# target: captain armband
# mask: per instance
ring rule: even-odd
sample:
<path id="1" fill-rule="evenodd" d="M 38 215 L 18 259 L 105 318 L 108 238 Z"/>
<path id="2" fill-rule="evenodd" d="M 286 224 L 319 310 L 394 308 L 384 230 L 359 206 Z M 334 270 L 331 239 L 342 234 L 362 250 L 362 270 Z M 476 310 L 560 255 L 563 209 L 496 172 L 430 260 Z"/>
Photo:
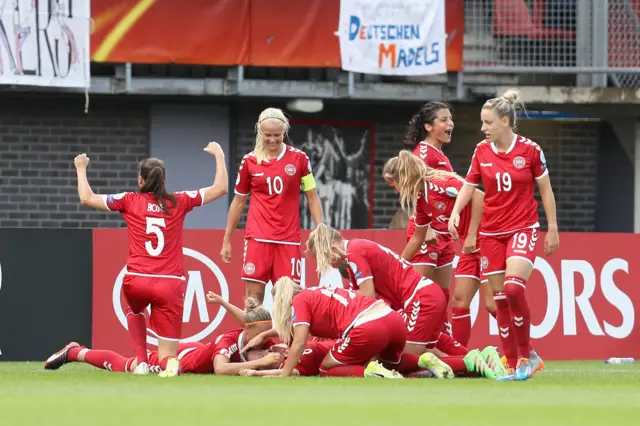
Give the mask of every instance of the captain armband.
<path id="1" fill-rule="evenodd" d="M 316 183 L 313 174 L 309 174 L 307 175 L 302 177 L 301 179 L 301 183 L 302 191 L 305 192 L 316 188 Z"/>

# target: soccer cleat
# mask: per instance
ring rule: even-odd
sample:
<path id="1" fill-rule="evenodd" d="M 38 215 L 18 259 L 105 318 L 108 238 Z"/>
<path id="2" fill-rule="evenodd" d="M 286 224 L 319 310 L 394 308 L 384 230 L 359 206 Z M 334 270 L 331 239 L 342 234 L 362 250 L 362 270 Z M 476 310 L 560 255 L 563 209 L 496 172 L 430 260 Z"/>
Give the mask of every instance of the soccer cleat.
<path id="1" fill-rule="evenodd" d="M 520 358 L 516 367 L 515 372 L 515 380 L 522 381 L 527 380 L 531 377 L 532 371 L 532 365 L 530 359 L 526 358 Z"/>
<path id="2" fill-rule="evenodd" d="M 164 378 L 171 377 L 175 377 L 179 375 L 180 364 L 178 359 L 176 358 L 169 358 L 165 369 L 159 373 L 159 377 Z"/>
<path id="3" fill-rule="evenodd" d="M 81 346 L 76 342 L 71 342 L 59 351 L 50 356 L 46 361 L 44 366 L 45 370 L 56 370 L 68 362 L 68 354 L 70 349 Z"/>
<path id="4" fill-rule="evenodd" d="M 139 364 L 138 364 L 132 373 L 134 375 L 146 375 L 150 374 L 150 368 L 148 364 L 149 363 L 144 362 Z"/>
<path id="5" fill-rule="evenodd" d="M 468 352 L 463 359 L 466 366 L 468 372 L 474 373 L 474 372 L 479 374 L 486 378 L 493 379 L 496 377 L 493 371 L 484 360 L 482 355 L 479 350 L 475 349 Z"/>
<path id="6" fill-rule="evenodd" d="M 450 366 L 445 363 L 432 353 L 428 352 L 424 352 L 420 357 L 418 363 L 419 367 L 430 371 L 436 378 L 441 379 L 450 379 L 454 378 L 454 373 Z"/>
<path id="7" fill-rule="evenodd" d="M 531 377 L 532 377 L 539 371 L 545 370 L 544 369 L 544 362 L 540 356 L 533 350 L 531 350 L 530 353 L 530 361 L 532 366 L 532 370 Z"/>
<path id="8" fill-rule="evenodd" d="M 377 378 L 401 379 L 405 378 L 402 375 L 394 370 L 390 370 L 386 368 L 379 362 L 374 360 L 369 363 L 366 368 L 364 373 L 364 377 Z"/>
<path id="9" fill-rule="evenodd" d="M 481 355 L 482 358 L 488 366 L 494 373 L 495 377 L 501 377 L 507 375 L 507 369 L 502 363 L 496 347 L 492 346 L 488 346 L 482 350 Z"/>
<path id="10" fill-rule="evenodd" d="M 515 374 L 513 373 L 508 373 L 508 374 L 504 376 L 498 377 L 494 380 L 498 381 L 511 381 L 515 380 Z"/>

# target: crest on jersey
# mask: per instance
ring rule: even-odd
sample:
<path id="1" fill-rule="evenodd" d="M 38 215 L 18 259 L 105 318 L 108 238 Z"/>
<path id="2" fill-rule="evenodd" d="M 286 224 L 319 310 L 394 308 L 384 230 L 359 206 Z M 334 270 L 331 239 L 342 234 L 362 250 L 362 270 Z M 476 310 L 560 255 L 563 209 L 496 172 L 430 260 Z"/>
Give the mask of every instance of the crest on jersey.
<path id="1" fill-rule="evenodd" d="M 296 172 L 296 167 L 292 164 L 287 164 L 284 169 L 285 173 L 290 176 L 293 176 Z"/>
<path id="2" fill-rule="evenodd" d="M 524 168 L 526 164 L 526 160 L 521 156 L 518 156 L 513 159 L 513 164 L 516 168 L 520 169 Z"/>
<path id="3" fill-rule="evenodd" d="M 481 270 L 486 270 L 488 266 L 488 258 L 486 256 L 482 256 L 481 259 Z"/>
<path id="4" fill-rule="evenodd" d="M 246 263 L 244 267 L 244 272 L 248 275 L 252 275 L 255 271 L 255 265 L 252 263 Z"/>
<path id="5" fill-rule="evenodd" d="M 442 201 L 437 201 L 434 205 L 435 209 L 441 212 L 445 210 L 446 206 L 444 202 Z"/>
<path id="6" fill-rule="evenodd" d="M 428 254 L 431 259 L 435 261 L 438 257 L 438 253 L 436 252 L 431 252 Z"/>

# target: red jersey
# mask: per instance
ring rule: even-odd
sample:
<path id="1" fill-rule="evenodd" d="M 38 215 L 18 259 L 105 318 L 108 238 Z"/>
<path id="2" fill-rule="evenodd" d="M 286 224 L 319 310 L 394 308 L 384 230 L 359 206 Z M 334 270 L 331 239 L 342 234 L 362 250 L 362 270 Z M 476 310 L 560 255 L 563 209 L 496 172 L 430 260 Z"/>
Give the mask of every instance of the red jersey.
<path id="1" fill-rule="evenodd" d="M 413 154 L 419 157 L 430 168 L 453 172 L 454 171 L 448 158 L 441 150 L 426 142 L 425 140 L 416 145 L 413 151 Z"/>
<path id="2" fill-rule="evenodd" d="M 349 266 L 348 270 L 351 286 L 357 289 L 361 283 L 368 279 L 373 279 L 376 294 L 388 304 L 394 310 L 404 309 L 404 303 L 412 297 L 418 284 L 424 277 L 408 262 L 391 250 L 372 241 L 361 239 L 353 239 L 346 242 L 346 260 Z"/>
<path id="3" fill-rule="evenodd" d="M 203 204 L 204 194 L 202 189 L 198 191 L 188 191 L 175 193 L 177 203 L 173 207 L 167 201 L 168 213 L 164 213 L 157 204 L 153 195 L 149 193 L 127 192 L 103 196 L 105 204 L 109 210 L 121 213 L 127 225 L 129 234 L 129 254 L 127 262 L 127 270 L 129 274 L 183 278 L 184 270 L 182 244 L 183 225 L 186 214 L 195 207 Z"/>
<path id="4" fill-rule="evenodd" d="M 494 143 L 487 141 L 483 141 L 478 144 L 474 152 L 466 179 L 467 183 L 476 186 L 482 181 L 485 192 L 483 217 L 480 230 L 480 235 L 499 235 L 526 228 L 534 228 L 539 226 L 537 209 L 538 205 L 534 197 L 535 189 L 534 180 L 542 178 L 548 174 L 546 162 L 542 149 L 534 142 L 522 136 L 514 135 L 514 140 L 505 153 L 499 153 Z"/>
<path id="5" fill-rule="evenodd" d="M 429 167 L 435 169 L 453 172 L 454 171 L 448 158 L 441 150 L 426 142 L 422 141 L 417 145 L 413 151 L 413 154 L 419 157 Z M 438 221 L 434 221 L 431 225 L 431 228 L 437 233 L 448 233 L 448 225 Z"/>
<path id="6" fill-rule="evenodd" d="M 458 194 L 464 182 L 457 178 L 452 177 L 441 179 L 432 179 L 429 181 L 425 181 L 425 187 L 424 192 L 418 199 L 416 209 L 416 218 L 415 222 L 416 226 L 426 226 L 433 222 L 447 225 Z M 458 233 L 461 240 L 464 240 L 468 234 L 471 217 L 471 202 L 461 211 Z"/>
<path id="7" fill-rule="evenodd" d="M 359 315 L 374 304 L 376 300 L 360 295 L 350 290 L 339 288 L 314 287 L 304 289 L 293 298 L 292 307 L 292 320 L 293 328 L 297 325 L 308 325 L 310 334 L 318 337 L 338 339 L 342 337 L 344 333 L 350 329 Z"/>
<path id="8" fill-rule="evenodd" d="M 322 362 L 327 354 L 335 344 L 336 340 L 325 340 L 320 342 L 312 341 L 308 342 L 302 355 L 295 368 L 299 372 L 301 376 L 314 376 L 318 375 Z"/>
<path id="9" fill-rule="evenodd" d="M 245 237 L 268 243 L 300 244 L 300 221 L 299 212 L 301 187 L 304 191 L 315 188 L 311 167 L 308 156 L 302 151 L 283 144 L 282 153 L 275 159 L 265 160 L 258 166 L 254 152 L 245 155 L 240 163 L 234 192 L 239 195 L 245 196 L 251 193 L 251 197 L 246 226 Z"/>

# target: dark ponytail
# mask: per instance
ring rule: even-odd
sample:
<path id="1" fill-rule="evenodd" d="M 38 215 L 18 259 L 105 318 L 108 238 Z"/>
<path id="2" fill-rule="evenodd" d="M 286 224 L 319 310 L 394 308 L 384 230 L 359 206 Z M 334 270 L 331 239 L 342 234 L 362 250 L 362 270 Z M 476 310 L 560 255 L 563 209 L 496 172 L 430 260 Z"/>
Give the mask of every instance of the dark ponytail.
<path id="1" fill-rule="evenodd" d="M 418 143 L 424 140 L 428 136 L 424 124 L 433 124 L 437 116 L 438 111 L 445 109 L 452 110 L 451 106 L 446 103 L 438 101 L 430 101 L 421 106 L 420 110 L 411 118 L 404 141 L 404 145 L 405 149 L 414 150 Z"/>
<path id="2" fill-rule="evenodd" d="M 167 199 L 171 203 L 170 207 L 174 207 L 177 201 L 175 195 L 166 191 L 165 182 L 166 171 L 163 162 L 156 158 L 149 158 L 140 162 L 139 175 L 145 183 L 139 188 L 139 192 L 144 193 L 153 193 L 156 203 L 164 213 L 168 213 Z"/>

